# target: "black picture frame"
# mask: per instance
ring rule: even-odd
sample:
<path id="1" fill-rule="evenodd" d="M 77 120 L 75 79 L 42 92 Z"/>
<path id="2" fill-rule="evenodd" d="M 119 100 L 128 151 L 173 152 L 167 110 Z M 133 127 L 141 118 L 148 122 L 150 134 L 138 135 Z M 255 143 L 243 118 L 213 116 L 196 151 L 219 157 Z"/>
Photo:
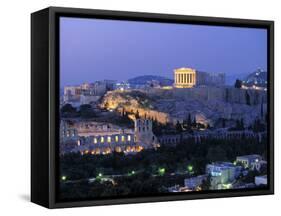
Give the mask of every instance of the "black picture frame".
<path id="1" fill-rule="evenodd" d="M 224 18 L 193 16 L 162 14 L 131 12 L 100 10 L 54 7 L 51 7 L 32 13 L 31 18 L 31 201 L 48 208 L 55 208 L 118 204 L 183 200 L 245 196 L 274 194 L 274 22 L 270 21 Z M 267 29 L 268 35 L 268 51 L 267 49 L 268 63 L 267 67 L 268 75 L 268 108 L 269 112 L 268 119 L 269 124 L 268 131 L 268 187 L 264 189 L 230 190 L 183 193 L 175 195 L 170 194 L 166 195 L 145 197 L 131 197 L 116 199 L 86 200 L 82 200 L 67 202 L 59 202 L 56 195 L 58 186 L 58 172 L 59 106 L 59 42 L 58 38 L 59 34 L 59 29 L 58 20 L 59 16 L 96 18 L 122 20 L 190 24 L 243 27 L 254 28 L 263 28 Z"/>

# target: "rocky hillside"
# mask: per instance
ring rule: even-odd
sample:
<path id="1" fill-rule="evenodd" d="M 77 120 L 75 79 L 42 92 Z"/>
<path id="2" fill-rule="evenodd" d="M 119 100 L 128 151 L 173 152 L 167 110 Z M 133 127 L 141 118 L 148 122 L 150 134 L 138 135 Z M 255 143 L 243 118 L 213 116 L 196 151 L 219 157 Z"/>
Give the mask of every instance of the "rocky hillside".
<path id="1" fill-rule="evenodd" d="M 154 92 L 136 91 L 138 90 L 121 92 L 122 91 L 116 91 L 108 92 L 104 97 L 101 104 L 104 108 L 117 110 L 120 112 L 124 111 L 132 113 L 139 113 L 140 116 L 146 116 L 157 120 L 162 123 L 171 122 L 175 123 L 186 119 L 189 114 L 193 117 L 195 117 L 198 123 L 214 125 L 223 118 L 228 119 L 226 120 L 244 119 L 245 124 L 251 124 L 257 117 L 261 117 L 261 111 L 262 109 L 265 116 L 266 110 L 266 104 L 257 103 L 252 105 L 248 105 L 244 103 L 231 103 L 221 99 L 221 100 L 216 97 L 207 100 L 203 97 L 182 97 L 182 94 L 178 94 L 177 89 L 174 92 L 162 92 L 160 91 Z"/>

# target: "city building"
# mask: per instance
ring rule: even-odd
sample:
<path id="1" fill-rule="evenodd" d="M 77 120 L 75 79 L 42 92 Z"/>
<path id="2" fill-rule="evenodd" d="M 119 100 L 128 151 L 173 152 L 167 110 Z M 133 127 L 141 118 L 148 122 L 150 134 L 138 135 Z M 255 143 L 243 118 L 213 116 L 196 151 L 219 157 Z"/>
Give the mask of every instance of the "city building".
<path id="1" fill-rule="evenodd" d="M 157 138 L 154 134 L 152 130 L 152 121 L 147 119 L 138 119 L 134 120 L 134 134 L 135 142 L 138 143 L 139 143 L 145 147 L 159 147 L 159 143 Z"/>
<path id="2" fill-rule="evenodd" d="M 73 141 L 77 141 L 78 137 L 78 134 L 77 129 L 74 128 L 69 126 L 69 125 L 66 121 L 62 120 L 60 122 L 60 142 Z"/>
<path id="3" fill-rule="evenodd" d="M 260 170 L 261 166 L 265 163 L 267 162 L 263 161 L 261 156 L 260 155 L 252 154 L 254 155 L 250 155 L 238 156 L 236 159 L 236 163 L 240 163 L 242 164 L 244 168 L 248 168 L 252 170 Z"/>
<path id="4" fill-rule="evenodd" d="M 173 193 L 186 192 L 190 192 L 191 190 L 190 189 L 186 187 L 181 187 L 180 185 L 176 185 L 171 187 L 170 188 L 169 186 L 168 191 Z"/>
<path id="5" fill-rule="evenodd" d="M 129 90 L 130 88 L 130 84 L 127 82 L 118 82 L 120 83 L 116 83 L 115 88 L 115 89 L 123 91 L 125 90 Z"/>
<path id="6" fill-rule="evenodd" d="M 79 102 L 81 93 L 81 87 L 79 86 L 66 86 L 64 87 L 63 102 L 66 103 L 70 103 L 75 104 Z"/>
<path id="7" fill-rule="evenodd" d="M 190 68 L 186 68 L 182 67 L 184 68 L 179 68 L 174 70 L 174 87 L 177 88 L 191 88 L 197 86 L 221 86 L 225 85 L 225 74 L 223 73 L 211 73 L 199 71 L 195 71 L 197 70 Z"/>
<path id="8" fill-rule="evenodd" d="M 100 98 L 100 96 L 90 95 L 84 95 L 84 94 L 80 96 L 80 105 L 87 104 L 89 104 L 97 102 Z"/>
<path id="9" fill-rule="evenodd" d="M 198 71 L 196 71 L 197 82 L 196 83 L 197 86 L 221 86 L 225 85 L 225 74 L 223 73 L 213 73 Z"/>
<path id="10" fill-rule="evenodd" d="M 256 186 L 267 185 L 267 175 L 262 175 L 264 176 L 255 176 L 255 184 L 258 185 Z"/>
<path id="11" fill-rule="evenodd" d="M 158 140 L 162 146 L 163 145 L 175 146 L 178 144 L 182 141 L 187 141 L 185 140 L 193 139 L 196 143 L 200 143 L 205 139 L 214 139 L 223 140 L 236 139 L 251 138 L 255 138 L 259 140 L 260 142 L 266 135 L 267 134 L 263 132 L 261 133 L 256 133 L 252 131 L 247 130 L 235 131 L 228 131 L 227 129 L 223 129 L 211 130 L 205 129 L 207 130 L 199 131 L 194 131 L 191 135 L 190 133 L 185 131 L 180 134 L 178 133 L 158 135 Z M 267 162 L 262 160 L 261 160 L 259 164 L 262 165 Z"/>
<path id="12" fill-rule="evenodd" d="M 143 148 L 142 146 L 138 145 L 134 142 L 134 135 L 133 133 L 129 133 L 121 132 L 122 133 L 117 133 L 113 134 L 111 133 L 107 135 L 101 135 L 84 137 L 80 137 L 78 141 L 77 142 L 77 148 L 74 150 L 82 152 L 80 153 L 82 154 L 108 154 L 114 152 L 122 152 L 126 153 L 137 152 L 141 151 Z"/>
<path id="13" fill-rule="evenodd" d="M 181 135 L 179 134 L 165 134 L 158 136 L 158 139 L 161 145 L 174 146 L 175 146 L 181 142 L 182 140 Z"/>
<path id="14" fill-rule="evenodd" d="M 156 148 L 160 147 L 160 144 L 155 136 L 152 131 L 152 124 L 151 120 L 145 119 L 135 119 L 135 129 L 125 129 L 119 128 L 110 124 L 98 123 L 82 123 L 80 122 L 76 123 L 71 127 L 67 127 L 68 131 L 75 131 L 75 136 L 73 135 L 74 133 L 68 135 L 66 131 L 65 127 L 61 127 L 61 133 L 74 138 L 75 137 L 76 143 L 75 147 L 71 149 L 65 147 L 66 139 L 62 139 L 61 143 L 64 147 L 64 149 L 67 149 L 71 152 L 79 152 L 82 154 L 108 154 L 114 152 L 118 152 L 131 153 L 138 152 L 144 149 L 152 148 Z"/>
<path id="15" fill-rule="evenodd" d="M 228 189 L 232 187 L 232 185 L 231 183 L 240 175 L 242 167 L 233 165 L 232 163 L 228 162 L 214 162 L 216 163 L 208 164 L 207 163 L 206 170 L 206 174 L 210 175 L 211 179 L 211 189 Z"/>
<path id="16" fill-rule="evenodd" d="M 114 89 L 116 84 L 116 82 L 112 80 L 105 80 L 101 81 L 97 81 L 93 83 L 84 83 L 80 85 L 74 86 L 65 86 L 64 88 L 63 101 L 64 104 L 68 103 L 74 105 L 72 106 L 77 107 L 83 104 L 89 104 L 93 102 L 95 102 L 108 91 L 110 91 Z"/>
<path id="17" fill-rule="evenodd" d="M 98 82 L 104 83 L 106 87 L 106 91 L 110 91 L 114 90 L 117 82 L 116 80 L 102 80 L 104 81 L 100 81 Z"/>
<path id="18" fill-rule="evenodd" d="M 148 88 L 161 88 L 160 81 L 156 80 L 150 80 L 152 81 L 148 81 L 146 85 Z"/>
<path id="19" fill-rule="evenodd" d="M 207 175 L 200 175 L 198 176 L 189 178 L 185 179 L 184 178 L 184 183 L 185 187 L 186 187 L 191 190 L 195 190 L 202 185 L 203 181 L 207 179 Z"/>

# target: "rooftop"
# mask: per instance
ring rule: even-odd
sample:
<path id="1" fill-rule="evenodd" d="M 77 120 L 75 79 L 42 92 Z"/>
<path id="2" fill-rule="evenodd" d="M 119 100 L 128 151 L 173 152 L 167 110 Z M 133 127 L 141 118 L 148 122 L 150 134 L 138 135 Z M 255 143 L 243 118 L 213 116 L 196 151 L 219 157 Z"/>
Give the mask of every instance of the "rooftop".
<path id="1" fill-rule="evenodd" d="M 253 159 L 253 160 L 257 158 L 261 158 L 261 156 L 256 154 L 251 154 L 253 155 L 249 155 L 237 156 L 237 159 L 245 159 L 245 158 L 249 159 Z"/>

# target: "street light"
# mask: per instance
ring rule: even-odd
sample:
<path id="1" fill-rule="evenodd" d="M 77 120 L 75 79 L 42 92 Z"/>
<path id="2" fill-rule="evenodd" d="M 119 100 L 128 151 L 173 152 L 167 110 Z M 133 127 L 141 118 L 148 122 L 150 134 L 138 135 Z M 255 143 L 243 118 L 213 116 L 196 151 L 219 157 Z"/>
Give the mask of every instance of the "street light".
<path id="1" fill-rule="evenodd" d="M 61 178 L 64 182 L 67 178 L 66 176 L 62 176 Z"/>
<path id="2" fill-rule="evenodd" d="M 188 165 L 187 169 L 188 169 L 189 172 L 192 172 L 193 170 L 193 166 L 192 165 Z"/>
<path id="3" fill-rule="evenodd" d="M 159 175 L 164 175 L 165 173 L 165 168 L 159 168 L 158 171 Z"/>

